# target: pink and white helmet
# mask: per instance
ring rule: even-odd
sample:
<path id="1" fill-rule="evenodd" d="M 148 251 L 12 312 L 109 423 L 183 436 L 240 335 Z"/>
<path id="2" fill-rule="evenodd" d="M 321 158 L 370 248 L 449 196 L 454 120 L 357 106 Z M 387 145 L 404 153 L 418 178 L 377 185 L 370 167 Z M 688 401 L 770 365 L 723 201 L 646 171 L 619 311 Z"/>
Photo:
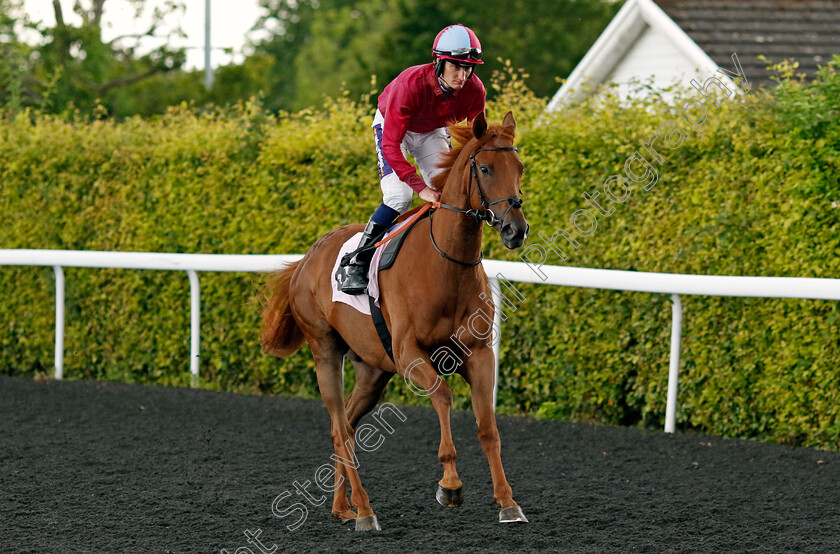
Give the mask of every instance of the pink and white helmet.
<path id="1" fill-rule="evenodd" d="M 469 64 L 484 64 L 481 60 L 482 52 L 480 43 L 474 32 L 467 27 L 461 24 L 455 24 L 447 27 L 440 31 L 436 37 L 433 46 L 433 55 L 435 59 L 446 59 Z"/>

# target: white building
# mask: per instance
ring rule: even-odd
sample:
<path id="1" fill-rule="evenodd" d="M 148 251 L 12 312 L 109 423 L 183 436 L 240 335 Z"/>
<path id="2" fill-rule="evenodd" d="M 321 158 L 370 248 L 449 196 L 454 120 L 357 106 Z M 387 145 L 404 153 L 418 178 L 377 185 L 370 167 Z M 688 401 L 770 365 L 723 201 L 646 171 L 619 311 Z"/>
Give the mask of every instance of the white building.
<path id="1" fill-rule="evenodd" d="M 621 96 L 630 94 L 634 82 L 648 82 L 659 90 L 674 84 L 688 86 L 690 79 L 714 75 L 719 67 L 733 71 L 732 54 L 736 52 L 751 86 L 773 85 L 766 65 L 793 58 L 800 64 L 798 71 L 813 79 L 818 65 L 825 65 L 834 54 L 840 54 L 840 0 L 628 0 L 619 11 L 549 103 L 549 110 L 584 97 L 596 86 L 603 83 L 615 83 Z M 768 61 L 759 60 L 758 55 L 764 55 Z M 721 80 L 728 80 L 718 72 Z"/>

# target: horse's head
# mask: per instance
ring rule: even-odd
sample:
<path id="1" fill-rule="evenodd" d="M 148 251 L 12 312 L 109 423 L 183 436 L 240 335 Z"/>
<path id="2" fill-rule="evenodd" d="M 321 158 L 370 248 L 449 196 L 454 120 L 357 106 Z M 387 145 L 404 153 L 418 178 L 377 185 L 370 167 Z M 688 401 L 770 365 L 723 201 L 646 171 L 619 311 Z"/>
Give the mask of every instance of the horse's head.
<path id="1" fill-rule="evenodd" d="M 498 231 L 506 247 L 512 249 L 521 247 L 527 237 L 529 226 L 521 209 L 522 201 L 519 197 L 521 190 L 521 178 L 524 168 L 513 145 L 516 125 L 511 111 L 504 118 L 502 126 L 488 127 L 483 113 L 476 117 L 472 125 L 472 133 L 476 142 L 471 141 L 463 148 L 469 155 L 469 172 L 464 171 L 465 186 L 471 210 Z"/>

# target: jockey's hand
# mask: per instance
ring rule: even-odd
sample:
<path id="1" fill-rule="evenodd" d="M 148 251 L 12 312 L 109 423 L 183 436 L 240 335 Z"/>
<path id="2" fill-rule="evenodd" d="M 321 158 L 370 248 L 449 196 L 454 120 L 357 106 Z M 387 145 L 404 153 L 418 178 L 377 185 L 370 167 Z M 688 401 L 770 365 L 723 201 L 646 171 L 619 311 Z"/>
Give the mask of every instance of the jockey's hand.
<path id="1" fill-rule="evenodd" d="M 438 202 L 440 199 L 440 193 L 432 189 L 428 187 L 428 186 L 418 193 L 419 197 L 424 200 L 428 202 Z"/>

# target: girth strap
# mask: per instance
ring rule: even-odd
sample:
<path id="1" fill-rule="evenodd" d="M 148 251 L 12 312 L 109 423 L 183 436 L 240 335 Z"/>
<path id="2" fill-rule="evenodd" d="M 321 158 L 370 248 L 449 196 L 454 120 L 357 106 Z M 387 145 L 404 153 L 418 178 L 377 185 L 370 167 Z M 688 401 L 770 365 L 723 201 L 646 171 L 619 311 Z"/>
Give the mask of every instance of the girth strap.
<path id="1" fill-rule="evenodd" d="M 392 348 L 392 337 L 388 329 L 381 310 L 372 297 L 368 295 L 371 314 L 375 328 L 386 352 L 391 360 L 395 363 Z"/>

